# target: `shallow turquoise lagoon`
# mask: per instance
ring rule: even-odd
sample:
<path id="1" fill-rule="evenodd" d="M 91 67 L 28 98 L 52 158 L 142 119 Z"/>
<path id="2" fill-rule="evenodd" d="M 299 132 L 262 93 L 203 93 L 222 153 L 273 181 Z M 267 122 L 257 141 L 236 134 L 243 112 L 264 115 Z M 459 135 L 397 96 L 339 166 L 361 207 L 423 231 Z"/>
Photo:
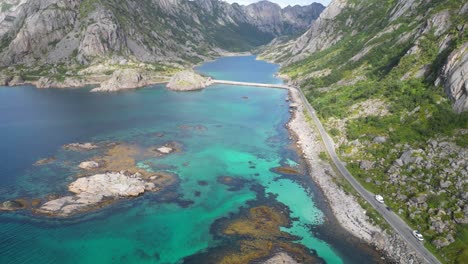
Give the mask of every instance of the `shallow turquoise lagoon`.
<path id="1" fill-rule="evenodd" d="M 0 88 L 0 201 L 21 197 L 43 198 L 50 194 L 66 194 L 67 186 L 78 171 L 75 165 L 94 154 L 66 152 L 60 146 L 74 142 L 119 142 L 151 147 L 175 140 L 183 145 L 183 151 L 163 158 L 140 160 L 138 166 L 151 170 L 165 170 L 179 175 L 178 184 L 162 193 L 146 194 L 136 199 L 121 201 L 101 210 L 65 219 L 54 219 L 37 216 L 26 211 L 0 214 L 0 263 L 180 263 L 189 256 L 207 251 L 225 242 L 213 235 L 211 228 L 216 220 L 238 212 L 263 195 L 274 194 L 275 200 L 288 207 L 291 213 L 292 225 L 282 230 L 298 237 L 297 242 L 303 244 L 327 263 L 374 263 L 378 255 L 353 240 L 335 223 L 318 189 L 306 174 L 294 177 L 273 173 L 272 168 L 284 165 L 301 164 L 300 157 L 289 147 L 291 143 L 288 132 L 284 127 L 289 118 L 288 106 L 285 101 L 287 94 L 286 90 L 218 85 L 197 92 L 181 93 L 168 91 L 161 86 L 153 86 L 133 91 L 108 94 L 89 93 L 89 89 L 36 89 L 32 87 Z M 222 79 L 271 83 L 281 83 L 274 75 L 279 66 L 255 60 L 254 56 L 222 58 L 197 68 L 200 72 Z M 234 190 L 218 181 L 219 176 L 232 176 L 242 183 Z M 31 165 L 37 160 L 53 156 L 58 159 L 52 164 L 40 167 Z M 163 133 L 163 137 L 154 136 Z"/>

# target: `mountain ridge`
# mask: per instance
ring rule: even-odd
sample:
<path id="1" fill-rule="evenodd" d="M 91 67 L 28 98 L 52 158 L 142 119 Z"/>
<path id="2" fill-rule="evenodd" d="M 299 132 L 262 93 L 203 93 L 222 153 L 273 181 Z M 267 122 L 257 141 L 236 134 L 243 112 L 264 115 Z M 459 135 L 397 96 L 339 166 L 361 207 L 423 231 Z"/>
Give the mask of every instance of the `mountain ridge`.
<path id="1" fill-rule="evenodd" d="M 247 50 L 254 46 L 266 43 L 275 36 L 287 34 L 295 34 L 306 29 L 313 19 L 318 16 L 323 8 L 319 3 L 304 7 L 282 9 L 275 4 L 266 1 L 246 6 L 232 5 L 216 0 L 199 0 L 193 1 L 181 0 L 143 1 L 125 0 L 47 0 L 29 1 L 9 0 L 11 4 L 16 1 L 17 6 L 12 15 L 6 15 L 4 19 L 0 20 L 1 58 L 0 62 L 5 66 L 16 64 L 29 64 L 40 58 L 43 63 L 55 63 L 76 58 L 81 64 L 86 64 L 95 57 L 101 57 L 116 53 L 125 57 L 134 56 L 136 60 L 153 62 L 162 61 L 183 61 L 203 60 L 205 56 L 219 55 L 218 48 L 236 51 Z M 221 35 L 220 32 L 232 35 L 229 39 Z M 47 53 L 47 58 L 41 58 L 40 53 Z M 76 48 L 79 54 L 72 54 Z M 39 35 L 47 39 L 42 41 Z"/>
<path id="2" fill-rule="evenodd" d="M 293 84 L 301 87 L 336 144 L 338 154 L 354 177 L 372 193 L 379 193 L 388 198 L 386 204 L 400 215 L 410 226 L 421 231 L 427 241 L 426 246 L 444 263 L 465 263 L 468 255 L 467 225 L 468 213 L 466 186 L 463 182 L 468 174 L 466 158 L 468 147 L 468 46 L 467 21 L 468 5 L 465 1 L 411 0 L 378 1 L 374 0 L 333 0 L 304 34 L 296 38 L 285 40 L 278 39 L 260 50 L 261 58 L 282 64 L 281 74 Z"/>

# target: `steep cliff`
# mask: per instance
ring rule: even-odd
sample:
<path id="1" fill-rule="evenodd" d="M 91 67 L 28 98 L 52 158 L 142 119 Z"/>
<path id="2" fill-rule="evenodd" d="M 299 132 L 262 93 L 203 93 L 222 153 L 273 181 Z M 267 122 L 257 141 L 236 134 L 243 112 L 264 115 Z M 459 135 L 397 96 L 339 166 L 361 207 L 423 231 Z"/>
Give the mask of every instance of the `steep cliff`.
<path id="1" fill-rule="evenodd" d="M 345 64 L 340 69 L 356 70 L 370 62 L 370 67 L 385 67 L 389 70 L 408 67 L 400 77 L 404 79 L 409 79 L 426 77 L 428 81 L 443 86 L 449 97 L 453 102 L 455 111 L 460 112 L 468 110 L 465 83 L 467 79 L 466 49 L 463 45 L 466 41 L 466 18 L 468 11 L 468 6 L 462 1 L 455 0 L 446 2 L 413 0 L 409 1 L 391 1 L 387 3 L 382 3 L 378 1 L 360 1 L 334 0 L 328 6 L 312 24 L 308 31 L 298 38 L 286 43 L 277 43 L 263 54 L 265 58 L 298 68 L 292 63 L 302 61 L 296 65 L 304 65 L 310 56 L 319 57 L 320 52 L 331 54 L 327 60 L 322 59 L 320 65 L 324 66 L 338 57 L 341 64 Z M 301 80 L 310 79 L 320 73 L 319 64 L 315 62 L 314 66 L 302 71 Z M 341 74 L 336 73 L 345 71 L 334 70 L 325 85 L 329 85 L 345 77 Z M 413 60 L 417 62 L 411 68 L 401 64 L 407 60 Z M 391 51 L 378 62 L 376 54 L 385 52 Z M 444 63 L 449 63 L 444 68 Z"/>
<path id="2" fill-rule="evenodd" d="M 264 32 L 272 33 L 276 36 L 289 35 L 300 33 L 309 27 L 313 21 L 317 18 L 324 9 L 324 8 L 321 4 L 315 3 L 308 6 L 289 6 L 283 9 L 277 4 L 266 1 L 262 1 L 248 5 L 243 8 L 246 14 L 247 20 L 249 23 L 254 25 Z"/>
<path id="3" fill-rule="evenodd" d="M 247 6 L 231 5 L 225 2 L 216 0 L 198 0 L 194 1 L 182 0 L 143 1 L 129 0 L 8 0 L 2 3 L 0 18 L 0 65 L 5 66 L 23 64 L 30 66 L 38 63 L 47 64 L 63 63 L 68 64 L 77 62 L 84 64 L 111 59 L 118 61 L 125 59 L 151 63 L 162 62 L 174 62 L 183 63 L 203 60 L 207 57 L 216 55 L 223 49 L 235 51 L 248 49 L 266 43 L 276 36 L 303 32 L 324 8 L 320 4 L 282 9 L 277 5 L 267 2 L 258 3 Z M 275 26 L 269 27 L 270 21 L 275 21 Z"/>
<path id="4" fill-rule="evenodd" d="M 290 82 L 301 86 L 335 141 L 341 157 L 355 177 L 371 191 L 389 197 L 387 204 L 411 225 L 423 233 L 428 245 L 446 263 L 465 263 L 468 250 L 467 232 L 468 212 L 466 186 L 468 164 L 465 157 L 468 149 L 468 68 L 467 55 L 468 40 L 467 29 L 468 5 L 466 1 L 410 0 L 379 1 L 375 0 L 333 0 L 304 34 L 295 39 L 283 41 L 279 38 L 262 50 L 262 57 L 282 63 L 282 74 L 290 78 Z"/>

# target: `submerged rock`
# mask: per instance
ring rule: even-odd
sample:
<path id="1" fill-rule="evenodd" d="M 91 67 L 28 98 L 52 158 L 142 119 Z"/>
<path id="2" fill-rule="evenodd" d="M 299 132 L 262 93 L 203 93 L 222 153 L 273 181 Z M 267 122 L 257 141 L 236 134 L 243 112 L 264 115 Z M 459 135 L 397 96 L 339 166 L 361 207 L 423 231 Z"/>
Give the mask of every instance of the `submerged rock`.
<path id="1" fill-rule="evenodd" d="M 51 158 L 47 158 L 41 159 L 35 162 L 34 165 L 37 166 L 48 164 L 53 162 L 57 159 L 54 157 L 49 157 Z"/>
<path id="2" fill-rule="evenodd" d="M 285 166 L 281 167 L 279 167 L 273 168 L 273 171 L 277 173 L 291 175 L 298 175 L 302 174 L 300 170 L 296 168 Z"/>
<path id="3" fill-rule="evenodd" d="M 248 181 L 242 178 L 238 178 L 229 176 L 220 176 L 217 178 L 217 182 L 218 182 L 225 185 L 229 187 L 228 191 L 237 191 L 243 188 L 247 182 Z"/>
<path id="4" fill-rule="evenodd" d="M 97 149 L 98 147 L 98 146 L 91 143 L 72 143 L 64 146 L 64 147 L 66 150 L 77 151 L 90 150 Z"/>
<path id="5" fill-rule="evenodd" d="M 19 200 L 14 200 L 6 201 L 2 203 L 0 203 L 0 211 L 12 211 L 24 209 L 28 206 L 24 200 L 17 199 Z"/>

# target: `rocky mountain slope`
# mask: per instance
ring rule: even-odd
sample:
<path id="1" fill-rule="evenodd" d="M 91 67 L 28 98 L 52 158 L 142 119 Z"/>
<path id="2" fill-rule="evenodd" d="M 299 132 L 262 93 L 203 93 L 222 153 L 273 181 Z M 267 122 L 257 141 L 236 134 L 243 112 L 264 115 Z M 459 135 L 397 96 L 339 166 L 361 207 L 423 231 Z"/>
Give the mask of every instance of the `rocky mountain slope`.
<path id="1" fill-rule="evenodd" d="M 295 39 L 285 42 L 277 41 L 263 50 L 262 57 L 282 63 L 282 74 L 292 82 L 301 86 L 337 144 L 341 157 L 355 177 L 370 191 L 383 194 L 390 208 L 399 213 L 411 226 L 422 231 L 427 241 L 426 245 L 446 263 L 466 263 L 468 259 L 468 216 L 467 193 L 468 165 L 466 158 L 468 147 L 468 22 L 468 4 L 461 0 L 440 1 L 436 0 L 395 0 L 389 1 L 365 0 L 333 0 L 306 33 Z"/>
<path id="2" fill-rule="evenodd" d="M 242 51 L 268 42 L 275 37 L 287 34 L 295 34 L 305 31 L 310 24 L 324 8 L 320 3 L 304 7 L 295 6 L 282 9 L 277 5 L 265 1 L 246 6 L 215 0 L 142 0 L 3 0 L 0 7 L 0 67 L 17 66 L 10 71 L 19 70 L 30 78 L 45 75 L 55 75 L 63 79 L 67 72 L 77 74 L 83 67 L 94 64 L 124 64 L 128 61 L 149 64 L 158 67 L 162 64 L 184 64 L 197 62 L 220 54 L 223 50 L 234 51 Z M 18 65 L 27 66 L 18 70 Z"/>

